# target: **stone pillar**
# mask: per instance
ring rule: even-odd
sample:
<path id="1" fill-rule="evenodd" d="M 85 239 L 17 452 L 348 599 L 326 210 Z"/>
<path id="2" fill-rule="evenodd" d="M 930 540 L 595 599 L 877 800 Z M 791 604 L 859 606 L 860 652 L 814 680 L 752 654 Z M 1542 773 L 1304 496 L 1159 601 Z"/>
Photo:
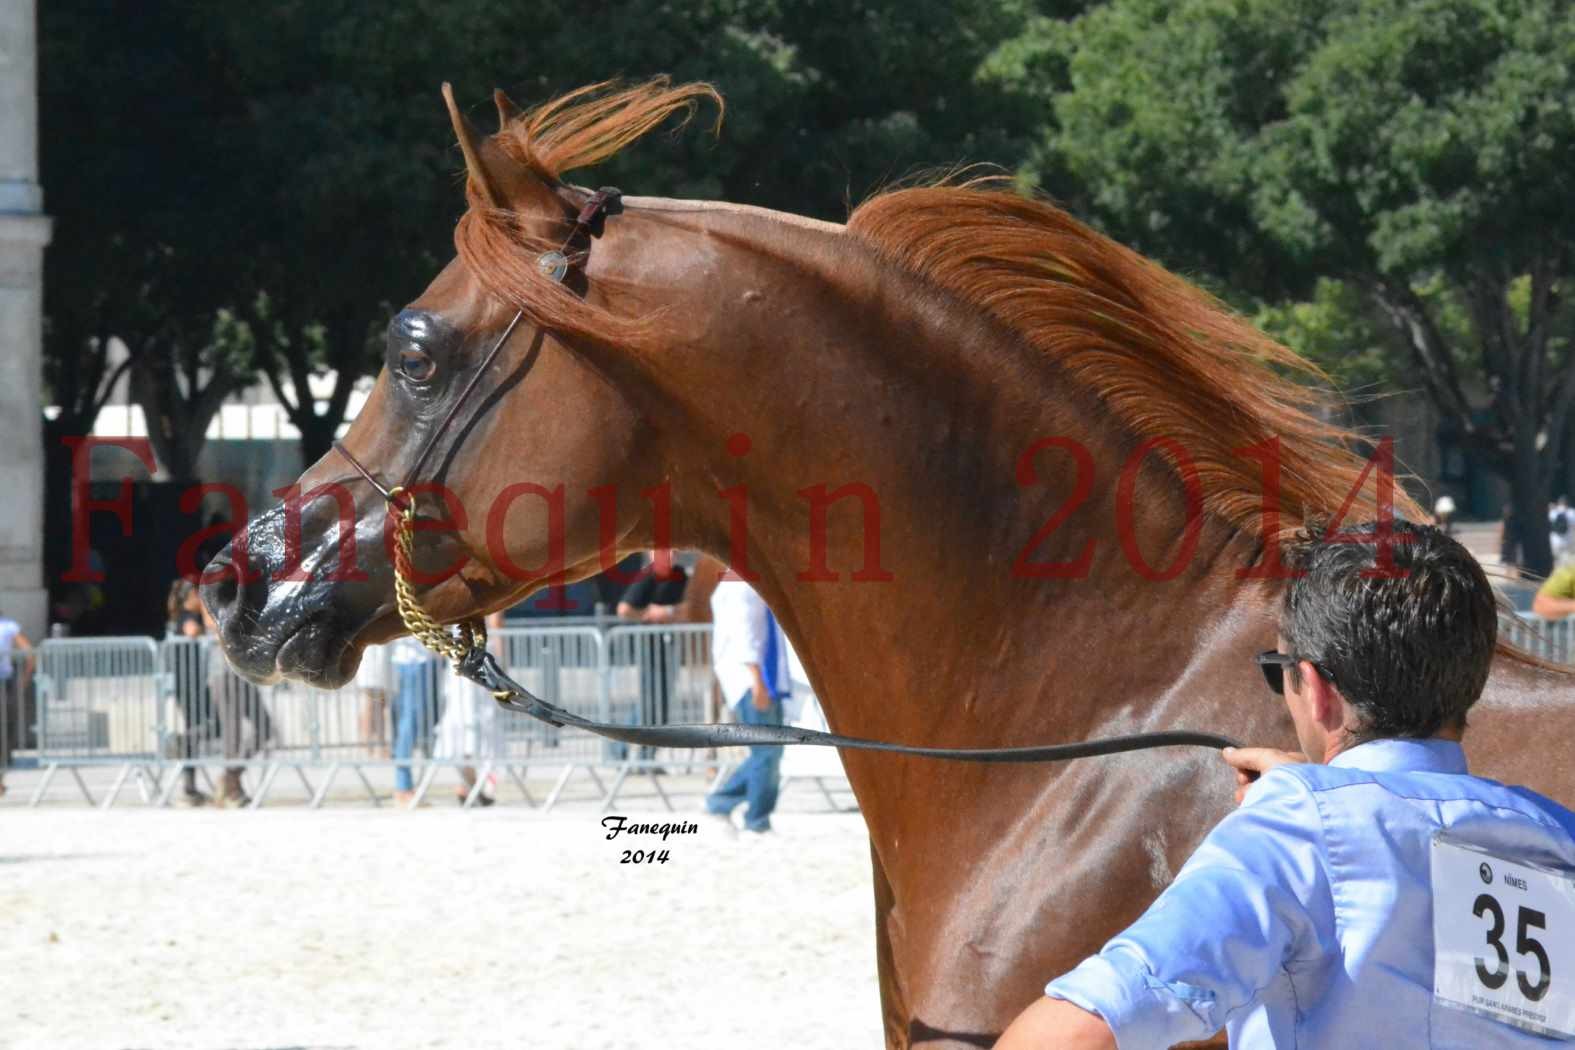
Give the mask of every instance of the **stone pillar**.
<path id="1" fill-rule="evenodd" d="M 15 618 L 36 642 L 46 632 L 47 602 L 43 576 L 43 525 L 44 469 L 41 428 L 42 390 L 42 257 L 50 236 L 50 221 L 43 213 L 37 161 L 37 53 L 35 0 L 0 0 L 0 614 Z"/>

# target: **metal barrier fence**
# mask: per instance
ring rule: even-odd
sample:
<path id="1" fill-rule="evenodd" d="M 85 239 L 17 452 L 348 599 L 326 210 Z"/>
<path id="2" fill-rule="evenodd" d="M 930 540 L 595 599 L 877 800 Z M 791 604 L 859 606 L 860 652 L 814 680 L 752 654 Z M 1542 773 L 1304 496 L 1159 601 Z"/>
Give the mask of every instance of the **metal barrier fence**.
<path id="1" fill-rule="evenodd" d="M 1516 617 L 1504 616 L 1500 618 L 1501 636 L 1537 656 L 1557 663 L 1575 663 L 1575 618 L 1556 620 L 1545 620 L 1533 614 L 1523 613 Z"/>
<path id="2" fill-rule="evenodd" d="M 73 778 L 84 800 L 108 809 L 131 783 L 146 804 L 167 805 L 186 769 L 210 780 L 216 769 L 251 770 L 256 784 L 251 806 L 262 805 L 280 774 L 298 778 L 314 806 L 321 805 L 340 776 L 356 776 L 375 805 L 382 799 L 368 772 L 380 770 L 422 800 L 441 771 L 470 766 L 478 775 L 465 804 L 474 805 L 488 777 L 511 777 L 529 804 L 551 808 L 577 774 L 591 781 L 604 808 L 611 808 L 630 776 L 646 777 L 671 809 L 660 774 L 699 767 L 725 770 L 744 754 L 626 747 L 580 730 L 559 728 L 501 712 L 483 690 L 453 675 L 442 660 L 409 640 L 367 650 L 357 678 L 336 690 L 319 690 L 292 682 L 256 687 L 231 671 L 208 638 L 170 638 L 161 643 L 138 638 L 48 639 L 30 653 L 0 651 L 0 770 L 33 764 L 44 770 L 30 801 L 36 806 L 61 771 Z M 508 673 L 542 698 L 581 716 L 628 725 L 716 721 L 720 714 L 710 665 L 710 625 L 562 625 L 554 620 L 550 626 L 513 626 L 493 633 L 491 646 Z M 1502 620 L 1502 635 L 1540 657 L 1575 664 L 1575 618 L 1550 622 L 1524 613 Z M 85 767 L 109 767 L 116 771 L 109 789 L 96 798 L 81 774 Z M 526 779 L 545 768 L 555 778 L 539 802 Z"/>
<path id="3" fill-rule="evenodd" d="M 66 773 L 89 804 L 112 807 L 130 783 L 146 804 L 167 805 L 184 777 L 203 777 L 211 787 L 218 770 L 252 771 L 251 806 L 261 806 L 280 775 L 299 779 L 314 806 L 321 805 L 340 776 L 356 776 L 374 804 L 381 796 L 369 773 L 379 770 L 422 801 L 440 770 L 470 767 L 478 774 L 466 804 L 473 805 L 488 777 L 511 777 L 530 805 L 553 806 L 576 775 L 590 779 L 604 807 L 611 807 L 630 776 L 646 776 L 669 808 L 673 805 L 659 777 L 663 772 L 729 765 L 743 755 L 629 748 L 573 728 L 559 728 L 501 712 L 485 691 L 453 675 L 444 661 L 409 640 L 369 648 L 353 681 L 331 691 L 287 681 L 259 688 L 231 670 L 209 638 L 170 638 L 160 643 L 141 638 L 49 639 L 36 649 L 36 707 L 6 703 L 0 718 L 44 771 L 30 802 L 39 805 L 56 776 Z M 634 725 L 713 720 L 717 714 L 713 696 L 709 625 L 558 625 L 511 627 L 493 632 L 491 647 L 508 673 L 545 700 L 585 717 Z M 95 797 L 81 771 L 92 765 L 117 769 L 112 786 Z M 545 769 L 555 778 L 539 804 L 527 781 L 528 773 Z"/>

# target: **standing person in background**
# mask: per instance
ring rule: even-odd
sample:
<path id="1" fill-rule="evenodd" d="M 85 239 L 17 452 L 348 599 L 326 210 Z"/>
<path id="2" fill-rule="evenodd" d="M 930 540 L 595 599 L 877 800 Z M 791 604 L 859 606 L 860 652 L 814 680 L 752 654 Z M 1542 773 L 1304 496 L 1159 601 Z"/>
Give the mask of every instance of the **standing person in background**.
<path id="1" fill-rule="evenodd" d="M 190 648 L 181 648 L 174 662 L 174 722 L 178 728 L 173 735 L 177 757 L 185 762 L 181 770 L 183 786 L 181 801 L 189 806 L 199 806 L 209 803 L 209 797 L 197 788 L 195 761 L 199 755 L 203 738 L 207 736 L 212 714 L 212 708 L 207 686 L 207 676 L 202 673 L 201 660 L 206 656 L 199 643 L 193 642 Z M 167 639 L 200 639 L 206 633 L 200 597 L 194 583 L 184 578 L 177 578 L 172 584 L 166 601 Z"/>
<path id="2" fill-rule="evenodd" d="M 1518 578 L 1520 557 L 1523 542 L 1520 529 L 1520 524 L 1514 513 L 1513 503 L 1504 503 L 1499 539 L 1500 565 L 1506 578 Z"/>
<path id="3" fill-rule="evenodd" d="M 626 589 L 615 610 L 619 618 L 659 624 L 676 622 L 689 578 L 685 569 L 674 561 L 672 551 L 650 550 L 647 562 L 637 577 Z"/>
<path id="4" fill-rule="evenodd" d="M 1548 526 L 1551 546 L 1555 565 L 1561 564 L 1565 553 L 1568 549 L 1571 517 L 1566 497 L 1561 495 L 1555 501 L 1548 511 Z"/>
<path id="5" fill-rule="evenodd" d="M 467 680 L 455 682 L 455 689 L 436 728 L 435 759 L 481 761 L 489 764 L 500 756 L 497 702 L 485 688 Z M 490 633 L 504 627 L 502 611 L 487 615 L 485 623 L 490 635 L 488 647 L 501 662 L 506 662 L 503 640 Z M 460 766 L 461 785 L 456 794 L 459 803 L 467 801 L 479 781 L 476 765 Z M 488 770 L 486 787 L 477 795 L 477 805 L 492 806 L 495 800 L 496 774 Z"/>
<path id="6" fill-rule="evenodd" d="M 1575 612 L 1575 565 L 1563 565 L 1556 568 L 1540 586 L 1533 601 L 1532 612 L 1545 620 L 1553 621 L 1565 619 Z"/>
<path id="7" fill-rule="evenodd" d="M 33 658 L 31 642 L 22 631 L 19 622 L 0 614 L 0 798 L 5 795 L 4 777 L 10 766 L 12 753 L 20 743 L 19 736 L 24 719 L 23 713 L 33 670 Z"/>
<path id="8" fill-rule="evenodd" d="M 635 619 L 645 624 L 670 624 L 678 621 L 689 577 L 685 569 L 674 561 L 672 550 L 649 550 L 647 563 L 625 591 L 616 608 L 617 615 L 622 619 Z M 671 721 L 670 707 L 679 661 L 674 635 L 664 632 L 640 638 L 640 642 L 652 656 L 650 662 L 639 676 L 640 698 L 639 722 L 645 725 L 666 725 Z M 638 759 L 647 760 L 654 756 L 655 748 L 643 745 L 638 751 Z"/>
<path id="9" fill-rule="evenodd" d="M 258 687 L 233 670 L 221 654 L 209 649 L 207 679 L 210 697 L 218 716 L 226 765 L 218 793 L 213 800 L 214 805 L 244 807 L 253 801 L 245 792 L 241 778 L 246 768 L 244 762 L 266 747 L 273 736 L 272 720 Z M 207 635 L 217 635 L 217 628 L 204 605 L 200 612 Z"/>
<path id="10" fill-rule="evenodd" d="M 748 725 L 782 725 L 783 718 L 782 699 L 787 693 L 778 625 L 763 599 L 747 583 L 730 575 L 717 585 L 711 599 L 713 623 L 713 669 L 736 722 Z M 780 745 L 750 746 L 748 756 L 726 783 L 706 797 L 705 810 L 732 829 L 731 813 L 740 805 L 747 803 L 742 826 L 746 832 L 763 833 L 771 831 L 770 817 L 777 800 L 782 749 Z"/>
<path id="11" fill-rule="evenodd" d="M 394 691 L 391 712 L 393 723 L 393 758 L 396 764 L 394 802 L 398 807 L 409 807 L 414 799 L 414 785 L 411 761 L 418 736 L 422 734 L 422 726 L 431 727 L 435 717 L 437 682 L 440 666 L 436 657 L 413 637 L 405 636 L 390 644 L 390 661 L 394 678 Z"/>

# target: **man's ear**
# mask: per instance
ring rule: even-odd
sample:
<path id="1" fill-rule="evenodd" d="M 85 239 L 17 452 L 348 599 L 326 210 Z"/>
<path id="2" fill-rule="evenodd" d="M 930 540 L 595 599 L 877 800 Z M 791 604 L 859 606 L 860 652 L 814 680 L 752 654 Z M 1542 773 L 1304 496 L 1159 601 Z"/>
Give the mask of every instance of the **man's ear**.
<path id="1" fill-rule="evenodd" d="M 1326 731 L 1331 733 L 1346 725 L 1346 704 L 1343 697 L 1330 681 L 1309 661 L 1301 661 L 1298 669 L 1303 683 L 1302 692 L 1307 702 L 1308 712 L 1316 723 Z"/>
<path id="2" fill-rule="evenodd" d="M 572 207 L 559 196 L 548 181 L 509 155 L 493 136 L 482 135 L 456 105 L 451 85 L 445 81 L 441 90 L 466 163 L 468 178 L 482 202 L 495 209 L 557 220 L 573 216 Z M 506 110 L 503 101 L 498 101 L 500 124 L 505 126 L 518 112 L 511 102 Z"/>

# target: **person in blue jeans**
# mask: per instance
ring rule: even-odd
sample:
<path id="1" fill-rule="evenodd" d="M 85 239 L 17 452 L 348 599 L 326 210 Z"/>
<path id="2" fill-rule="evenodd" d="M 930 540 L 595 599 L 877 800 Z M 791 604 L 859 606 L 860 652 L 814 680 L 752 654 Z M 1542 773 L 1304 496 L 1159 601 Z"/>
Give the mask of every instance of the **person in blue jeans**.
<path id="1" fill-rule="evenodd" d="M 712 665 L 736 721 L 748 725 L 780 725 L 783 721 L 782 699 L 786 694 L 786 677 L 779 630 L 765 602 L 746 582 L 726 576 L 717 586 L 711 598 L 713 620 Z M 741 805 L 746 805 L 742 829 L 753 834 L 771 832 L 770 817 L 777 803 L 782 746 L 751 746 L 748 756 L 723 785 L 706 797 L 705 810 L 732 828 L 731 813 Z"/>
<path id="2" fill-rule="evenodd" d="M 411 761 L 417 740 L 424 727 L 430 727 L 434 719 L 434 703 L 437 661 L 415 639 L 403 638 L 394 643 L 390 659 L 394 688 L 390 711 L 393 727 L 392 757 L 395 762 L 395 804 L 407 807 L 413 799 L 413 775 Z"/>

